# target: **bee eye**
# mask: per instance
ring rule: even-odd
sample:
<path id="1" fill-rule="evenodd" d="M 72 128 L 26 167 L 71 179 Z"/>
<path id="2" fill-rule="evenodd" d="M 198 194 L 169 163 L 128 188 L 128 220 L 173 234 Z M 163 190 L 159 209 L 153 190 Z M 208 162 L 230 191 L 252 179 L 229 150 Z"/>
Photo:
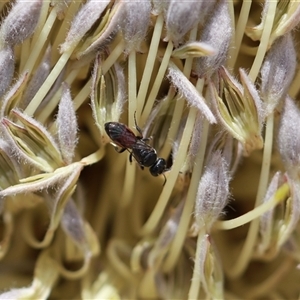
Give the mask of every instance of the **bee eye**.
<path id="1" fill-rule="evenodd" d="M 158 158 L 156 162 L 150 167 L 150 172 L 153 176 L 157 176 L 160 175 L 166 171 L 166 163 L 165 159 L 162 158 Z"/>

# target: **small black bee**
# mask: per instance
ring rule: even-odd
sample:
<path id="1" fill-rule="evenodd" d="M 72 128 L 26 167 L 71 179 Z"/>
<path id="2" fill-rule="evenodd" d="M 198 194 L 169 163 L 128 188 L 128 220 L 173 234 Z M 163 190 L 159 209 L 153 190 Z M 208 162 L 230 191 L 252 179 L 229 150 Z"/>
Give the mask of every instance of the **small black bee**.
<path id="1" fill-rule="evenodd" d="M 164 177 L 166 183 L 166 178 L 163 173 L 168 170 L 166 160 L 162 158 L 158 158 L 157 155 L 156 150 L 148 144 L 146 143 L 149 139 L 143 137 L 141 129 L 137 126 L 135 117 L 135 124 L 136 128 L 140 135 L 141 136 L 137 136 L 124 124 L 116 122 L 111 122 L 105 123 L 105 128 L 106 132 L 115 145 L 120 147 L 121 149 L 116 148 L 117 152 L 120 153 L 124 152 L 126 150 L 130 152 L 129 160 L 132 162 L 132 158 L 133 156 L 143 170 L 145 167 L 149 167 L 149 170 L 152 176 L 158 176 L 162 174 Z"/>

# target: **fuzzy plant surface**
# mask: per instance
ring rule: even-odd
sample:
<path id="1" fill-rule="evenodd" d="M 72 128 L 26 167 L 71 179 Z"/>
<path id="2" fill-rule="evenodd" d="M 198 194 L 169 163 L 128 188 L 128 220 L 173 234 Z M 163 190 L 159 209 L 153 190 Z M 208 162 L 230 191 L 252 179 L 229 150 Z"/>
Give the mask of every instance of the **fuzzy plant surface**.
<path id="1" fill-rule="evenodd" d="M 293 0 L 236 1 L 232 0 L 120 0 L 54 1 L 30 0 L 0 1 L 0 299 L 233 299 L 299 299 L 300 295 L 300 93 L 299 42 L 300 2 Z"/>

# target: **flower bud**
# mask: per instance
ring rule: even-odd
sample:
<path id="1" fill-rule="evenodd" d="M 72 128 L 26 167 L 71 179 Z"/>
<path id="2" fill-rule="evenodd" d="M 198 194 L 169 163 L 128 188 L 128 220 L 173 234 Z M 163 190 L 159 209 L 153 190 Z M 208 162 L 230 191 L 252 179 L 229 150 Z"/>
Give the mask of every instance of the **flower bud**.
<path id="1" fill-rule="evenodd" d="M 275 108 L 280 100 L 285 97 L 288 89 L 291 83 L 294 76 L 296 64 L 296 54 L 291 34 L 288 34 L 284 36 L 279 38 L 273 45 L 269 51 L 265 59 L 261 69 L 261 96 L 265 102 L 266 108 L 266 114 L 272 113 Z"/>
<path id="2" fill-rule="evenodd" d="M 56 119 L 58 131 L 58 137 L 60 148 L 61 153 L 64 160 L 67 164 L 71 163 L 75 153 L 75 149 L 77 142 L 77 121 L 74 107 L 69 88 L 68 88 L 66 84 L 63 84 L 62 95 L 60 103 L 58 109 L 57 119 Z"/>
<path id="3" fill-rule="evenodd" d="M 73 20 L 64 43 L 61 45 L 60 52 L 64 52 L 68 51 L 71 47 L 76 46 L 86 33 L 99 18 L 102 13 L 110 2 L 109 0 L 102 0 L 100 1 L 90 0 L 83 5 Z"/>
<path id="4" fill-rule="evenodd" d="M 185 34 L 196 26 L 199 21 L 199 16 L 201 16 L 201 8 L 203 4 L 203 1 L 199 1 L 180 0 L 182 1 L 175 0 L 171 0 L 167 10 L 166 17 L 166 22 L 167 36 L 165 39 L 166 41 L 171 40 L 174 44 L 176 46 L 181 42 Z"/>
<path id="5" fill-rule="evenodd" d="M 151 3 L 149 0 L 139 0 L 137 1 L 124 2 L 125 17 L 123 22 L 122 29 L 124 33 L 124 37 L 126 42 L 125 51 L 126 53 L 130 53 L 133 49 L 138 51 L 140 47 L 140 43 L 144 40 L 150 23 Z"/>
<path id="6" fill-rule="evenodd" d="M 205 43 L 209 45 L 213 48 L 216 53 L 217 54 L 209 56 L 196 59 L 195 58 L 193 72 L 199 77 L 205 76 L 210 77 L 220 66 L 225 64 L 227 57 L 233 30 L 232 29 L 232 23 L 228 8 L 228 1 L 221 0 L 216 6 L 211 17 L 210 17 L 205 25 L 204 30 L 200 38 L 201 42 Z"/>
<path id="7" fill-rule="evenodd" d="M 195 208 L 195 216 L 197 224 L 200 228 L 204 226 L 208 231 L 212 226 L 213 224 L 222 212 L 227 203 L 229 194 L 229 185 L 230 179 L 229 172 L 227 164 L 222 156 L 220 151 L 216 151 L 210 156 L 209 161 L 200 181 L 197 194 Z"/>
<path id="8" fill-rule="evenodd" d="M 193 106 L 198 108 L 201 112 L 207 119 L 210 123 L 216 123 L 216 120 L 213 114 L 205 102 L 204 98 L 201 96 L 195 87 L 186 77 L 174 63 L 170 62 L 169 65 L 169 71 L 168 76 L 171 82 L 179 91 L 182 95 L 187 101 L 189 105 Z"/>
<path id="9" fill-rule="evenodd" d="M 18 0 L 13 6 L 9 13 L 3 22 L 0 31 L 0 35 L 6 44 L 13 46 L 21 43 L 30 36 L 32 35 L 38 22 L 40 16 L 43 0 L 33 0 L 29 1 L 25 0 Z"/>
<path id="10" fill-rule="evenodd" d="M 284 108 L 281 117 L 278 134 L 278 147 L 287 172 L 291 178 L 299 180 L 300 176 L 299 168 L 300 166 L 300 138 L 299 134 L 300 122 L 300 110 L 292 99 L 288 95 L 284 102 Z"/>
<path id="11" fill-rule="evenodd" d="M 7 46 L 0 50 L 0 67 L 1 65 L 0 72 L 0 97 L 5 93 L 9 86 L 12 80 L 14 71 L 14 52 L 12 48 L 8 46 Z"/>

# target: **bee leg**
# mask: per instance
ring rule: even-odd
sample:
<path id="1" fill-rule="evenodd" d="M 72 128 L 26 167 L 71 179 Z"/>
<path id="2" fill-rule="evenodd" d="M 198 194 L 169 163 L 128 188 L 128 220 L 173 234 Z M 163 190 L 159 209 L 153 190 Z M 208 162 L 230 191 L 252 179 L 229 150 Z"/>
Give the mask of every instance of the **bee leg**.
<path id="1" fill-rule="evenodd" d="M 111 142 L 110 144 L 114 147 L 115 151 L 118 151 L 116 152 L 120 153 L 124 152 L 127 148 L 119 148 L 115 143 Z"/>
<path id="2" fill-rule="evenodd" d="M 152 140 L 152 136 L 148 137 L 150 138 L 142 138 L 140 139 L 144 142 L 150 142 L 148 141 Z"/>
<path id="3" fill-rule="evenodd" d="M 124 152 L 126 149 L 127 148 L 123 148 L 119 149 L 118 147 L 114 147 L 117 152 L 120 153 Z"/>
<path id="4" fill-rule="evenodd" d="M 164 177 L 164 181 L 163 186 L 165 186 L 167 180 L 165 174 L 163 172 L 162 174 Z"/>
<path id="5" fill-rule="evenodd" d="M 143 140 L 143 136 L 141 128 L 137 125 L 136 116 L 136 110 L 134 114 L 135 127 L 140 135 L 141 136 L 138 136 L 136 137 Z"/>
<path id="6" fill-rule="evenodd" d="M 130 152 L 129 159 L 130 163 L 132 163 L 132 160 L 133 154 L 134 153 Z M 144 166 L 139 163 L 138 163 L 141 169 L 144 170 Z"/>

